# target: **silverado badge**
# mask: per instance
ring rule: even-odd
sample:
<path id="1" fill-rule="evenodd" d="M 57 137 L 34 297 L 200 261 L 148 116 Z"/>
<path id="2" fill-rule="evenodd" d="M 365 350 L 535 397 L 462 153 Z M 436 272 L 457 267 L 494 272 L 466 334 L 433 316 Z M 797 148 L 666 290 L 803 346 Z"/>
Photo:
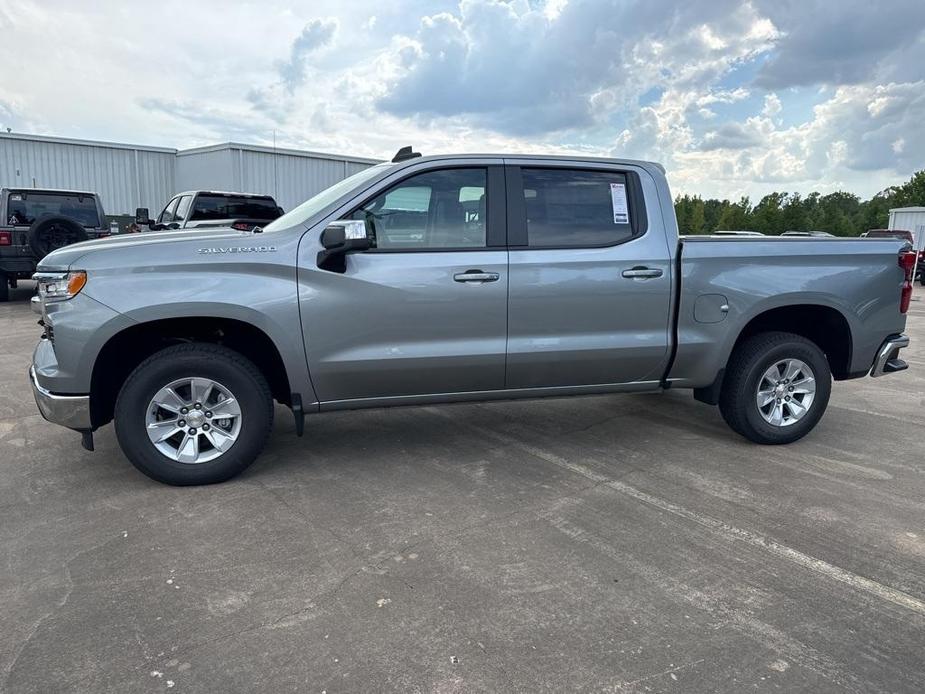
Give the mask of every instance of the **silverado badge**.
<path id="1" fill-rule="evenodd" d="M 204 254 L 216 254 L 239 253 L 272 252 L 277 252 L 276 246 L 252 246 L 248 247 L 240 246 L 232 247 L 215 247 L 199 248 L 197 253 Z"/>

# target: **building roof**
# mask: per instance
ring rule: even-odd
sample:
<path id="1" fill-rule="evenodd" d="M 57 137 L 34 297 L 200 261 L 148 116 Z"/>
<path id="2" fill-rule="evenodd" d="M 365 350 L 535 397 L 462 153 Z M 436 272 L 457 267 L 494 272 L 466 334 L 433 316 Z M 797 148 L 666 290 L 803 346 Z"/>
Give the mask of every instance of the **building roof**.
<path id="1" fill-rule="evenodd" d="M 228 142 L 181 150 L 170 148 L 115 142 L 18 133 L 0 132 L 0 139 L 30 141 L 57 144 L 101 147 L 173 154 L 177 156 L 193 155 L 199 153 L 220 151 L 230 149 L 332 160 L 363 164 L 376 164 L 381 162 L 377 159 L 293 149 L 233 142 Z"/>
<path id="2" fill-rule="evenodd" d="M 53 144 L 58 144 L 92 146 L 120 149 L 124 149 L 176 154 L 177 149 L 111 142 L 49 136 L 18 133 L 12 133 L 0 132 L 0 139 L 20 140 L 42 142 Z"/>
<path id="3" fill-rule="evenodd" d="M 311 151 L 234 142 L 227 142 L 199 147 L 176 151 L 178 156 L 192 155 L 209 152 L 214 152 L 232 149 L 282 155 L 342 161 L 365 164 L 380 164 L 382 160 L 368 158 Z"/>
<path id="4" fill-rule="evenodd" d="M 897 212 L 925 212 L 925 207 L 921 206 L 911 207 L 895 208 L 889 209 L 890 213 Z"/>

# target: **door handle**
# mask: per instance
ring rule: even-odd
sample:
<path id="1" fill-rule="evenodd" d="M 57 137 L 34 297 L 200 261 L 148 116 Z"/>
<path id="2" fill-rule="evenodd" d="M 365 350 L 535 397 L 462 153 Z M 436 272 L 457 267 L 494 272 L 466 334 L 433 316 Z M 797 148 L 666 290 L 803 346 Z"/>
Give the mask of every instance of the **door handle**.
<path id="1" fill-rule="evenodd" d="M 655 278 L 663 276 L 663 269 L 651 268 L 639 266 L 631 269 L 625 270 L 621 273 L 624 278 Z"/>
<path id="2" fill-rule="evenodd" d="M 475 282 L 479 283 L 488 282 L 493 282 L 498 280 L 500 276 L 498 273 L 492 272 L 485 272 L 475 269 L 477 270 L 469 270 L 463 273 L 458 273 L 454 275 L 454 280 L 457 282 Z"/>

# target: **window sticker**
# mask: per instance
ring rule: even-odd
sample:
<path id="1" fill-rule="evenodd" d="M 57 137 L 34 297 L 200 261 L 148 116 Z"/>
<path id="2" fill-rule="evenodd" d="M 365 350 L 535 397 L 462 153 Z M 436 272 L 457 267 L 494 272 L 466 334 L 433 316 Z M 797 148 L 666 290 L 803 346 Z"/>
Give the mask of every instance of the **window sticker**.
<path id="1" fill-rule="evenodd" d="M 626 185 L 622 183 L 611 183 L 610 186 L 613 216 L 614 224 L 629 224 L 629 216 L 626 189 Z"/>
<path id="2" fill-rule="evenodd" d="M 22 199 L 22 195 L 20 194 L 11 194 L 10 196 L 10 200 L 15 201 L 21 201 Z"/>

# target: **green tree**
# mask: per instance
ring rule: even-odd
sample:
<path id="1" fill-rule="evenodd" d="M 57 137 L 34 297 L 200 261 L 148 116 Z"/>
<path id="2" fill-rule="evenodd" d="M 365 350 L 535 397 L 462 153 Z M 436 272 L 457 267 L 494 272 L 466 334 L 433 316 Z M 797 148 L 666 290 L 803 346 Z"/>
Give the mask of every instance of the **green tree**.
<path id="1" fill-rule="evenodd" d="M 782 208 L 787 197 L 787 193 L 771 193 L 764 196 L 755 207 L 751 216 L 751 223 L 755 231 L 767 234 L 779 234 L 784 230 Z"/>
<path id="2" fill-rule="evenodd" d="M 687 230 L 689 226 L 690 214 L 690 197 L 686 195 L 684 196 L 677 196 L 675 202 L 675 210 L 677 222 L 680 233 L 688 233 Z"/>
<path id="3" fill-rule="evenodd" d="M 802 200 L 799 194 L 793 193 L 784 200 L 781 215 L 781 225 L 784 231 L 791 230 L 804 231 L 809 230 L 808 225 L 808 217 Z"/>
<path id="4" fill-rule="evenodd" d="M 728 200 L 721 201 L 714 199 L 708 199 L 703 201 L 704 209 L 704 217 L 705 219 L 703 233 L 711 233 L 719 228 L 719 221 L 723 211 L 730 205 Z"/>
<path id="5" fill-rule="evenodd" d="M 723 209 L 715 230 L 750 230 L 750 217 L 751 207 L 748 197 L 742 197 L 738 203 L 728 203 Z"/>
<path id="6" fill-rule="evenodd" d="M 690 234 L 701 234 L 705 233 L 705 208 L 703 200 L 697 196 L 693 201 L 691 206 L 691 210 L 688 229 Z"/>
<path id="7" fill-rule="evenodd" d="M 850 192 L 839 191 L 823 195 L 815 191 L 803 197 L 796 193 L 774 192 L 763 197 L 753 209 L 748 198 L 744 197 L 737 203 L 713 198 L 703 199 L 698 196 L 680 195 L 674 200 L 679 229 L 686 234 L 712 233 L 717 230 L 754 230 L 769 234 L 779 234 L 786 230 L 822 230 L 841 236 L 856 236 L 868 229 L 887 227 L 890 208 L 925 205 L 925 170 L 914 173 L 908 181 L 885 189 L 865 202 Z"/>

